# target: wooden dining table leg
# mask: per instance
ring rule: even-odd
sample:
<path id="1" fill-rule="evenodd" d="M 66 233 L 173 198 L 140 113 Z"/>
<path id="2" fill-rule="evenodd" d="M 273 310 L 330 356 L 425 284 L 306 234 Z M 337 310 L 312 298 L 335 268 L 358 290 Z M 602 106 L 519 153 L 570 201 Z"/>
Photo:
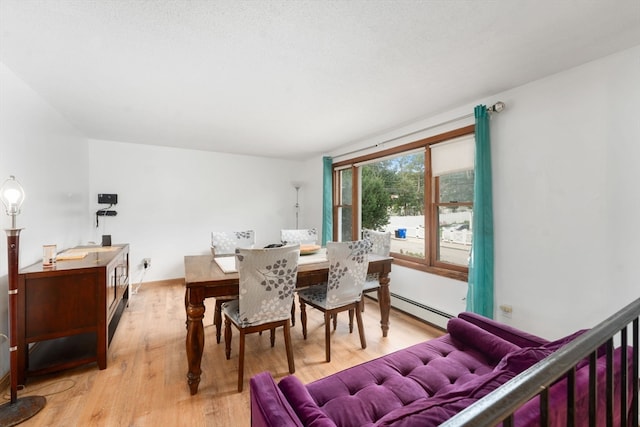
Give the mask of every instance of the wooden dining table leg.
<path id="1" fill-rule="evenodd" d="M 378 290 L 378 297 L 381 316 L 381 321 L 380 321 L 382 332 L 383 337 L 387 337 L 389 328 L 390 301 L 390 297 L 389 284 L 390 280 L 387 273 L 381 273 L 379 276 L 379 282 L 380 286 Z"/>
<path id="2" fill-rule="evenodd" d="M 204 346 L 204 331 L 203 320 L 205 311 L 204 300 L 204 289 L 200 288 L 186 290 L 188 303 L 186 308 L 187 322 L 186 350 L 188 362 L 188 372 L 187 377 L 191 396 L 197 393 L 201 375 L 201 363 Z"/>

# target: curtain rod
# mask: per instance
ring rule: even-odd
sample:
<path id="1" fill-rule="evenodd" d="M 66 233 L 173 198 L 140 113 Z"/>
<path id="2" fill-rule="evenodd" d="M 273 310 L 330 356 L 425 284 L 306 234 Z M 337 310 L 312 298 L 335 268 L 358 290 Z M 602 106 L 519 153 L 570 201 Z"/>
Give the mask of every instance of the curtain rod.
<path id="1" fill-rule="evenodd" d="M 334 156 L 333 158 L 343 157 L 349 155 L 376 148 L 380 147 L 380 146 L 393 141 L 425 131 L 474 116 L 474 113 L 471 113 L 461 116 L 420 129 L 392 138 L 380 142 L 370 146 L 354 150 Z M 506 106 L 504 102 L 500 101 L 487 108 L 487 112 L 501 112 Z"/>

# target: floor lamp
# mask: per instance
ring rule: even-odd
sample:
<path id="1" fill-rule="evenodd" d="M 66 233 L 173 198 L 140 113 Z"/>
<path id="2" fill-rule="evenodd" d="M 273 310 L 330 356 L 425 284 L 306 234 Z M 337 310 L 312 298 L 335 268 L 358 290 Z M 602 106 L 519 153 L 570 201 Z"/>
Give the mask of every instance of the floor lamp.
<path id="1" fill-rule="evenodd" d="M 10 401 L 0 406 L 0 422 L 7 427 L 16 425 L 28 419 L 40 411 L 46 405 L 46 399 L 41 396 L 28 396 L 17 399 L 17 319 L 18 277 L 19 255 L 19 236 L 21 229 L 16 227 L 16 217 L 20 212 L 20 208 L 24 199 L 24 190 L 14 176 L 10 176 L 0 188 L 0 198 L 6 210 L 7 215 L 11 216 L 11 229 L 5 229 L 7 236 L 8 260 L 8 296 L 9 330 L 10 378 L 10 389 L 11 397 Z"/>
<path id="2" fill-rule="evenodd" d="M 295 206 L 296 212 L 296 229 L 300 228 L 299 227 L 299 209 L 300 211 L 299 196 L 300 184 L 295 184 L 294 186 L 296 190 L 296 202 Z"/>

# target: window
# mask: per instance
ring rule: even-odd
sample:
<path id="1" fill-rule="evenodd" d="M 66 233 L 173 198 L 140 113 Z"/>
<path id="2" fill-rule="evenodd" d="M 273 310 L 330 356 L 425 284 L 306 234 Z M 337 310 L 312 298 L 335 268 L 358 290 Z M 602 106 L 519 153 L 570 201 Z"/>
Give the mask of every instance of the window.
<path id="1" fill-rule="evenodd" d="M 472 238 L 473 190 L 474 182 L 474 125 L 369 155 L 334 163 L 334 240 L 356 240 L 363 229 L 385 230 L 392 233 L 391 253 L 397 264 L 466 281 Z"/>
<path id="2" fill-rule="evenodd" d="M 334 175 L 334 219 L 333 223 L 336 224 L 337 230 L 334 231 L 334 240 L 339 241 L 345 241 L 352 240 L 353 220 L 354 209 L 352 204 L 354 183 L 353 168 L 350 167 L 346 169 L 338 170 Z M 338 231 L 339 238 L 335 239 L 336 231 Z"/>

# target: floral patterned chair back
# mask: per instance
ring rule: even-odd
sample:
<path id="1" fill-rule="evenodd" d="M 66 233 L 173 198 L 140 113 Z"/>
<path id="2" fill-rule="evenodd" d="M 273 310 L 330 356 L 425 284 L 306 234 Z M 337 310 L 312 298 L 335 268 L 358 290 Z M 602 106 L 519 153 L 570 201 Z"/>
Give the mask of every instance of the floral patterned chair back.
<path id="1" fill-rule="evenodd" d="M 327 286 L 326 303 L 326 308 L 333 308 L 345 305 L 361 299 L 364 284 L 368 268 L 368 255 L 371 249 L 371 242 L 364 240 L 341 242 L 327 242 L 327 254 L 329 262 L 329 274 Z"/>
<path id="2" fill-rule="evenodd" d="M 220 231 L 211 233 L 211 249 L 214 256 L 234 255 L 237 248 L 253 248 L 255 241 L 255 234 L 254 230 L 248 230 L 246 231 Z"/>
<path id="3" fill-rule="evenodd" d="M 238 249 L 236 256 L 239 278 L 239 324 L 243 327 L 252 326 L 290 318 L 294 294 L 296 286 L 299 252 L 299 245 L 267 249 Z"/>
<path id="4" fill-rule="evenodd" d="M 363 232 L 363 239 L 371 241 L 372 247 L 371 253 L 383 256 L 389 256 L 390 252 L 391 236 L 391 232 L 381 232 L 372 230 L 365 229 Z"/>
<path id="5" fill-rule="evenodd" d="M 309 229 L 281 229 L 281 241 L 291 244 L 291 243 L 308 244 L 317 244 L 318 240 L 318 234 L 315 228 Z"/>

